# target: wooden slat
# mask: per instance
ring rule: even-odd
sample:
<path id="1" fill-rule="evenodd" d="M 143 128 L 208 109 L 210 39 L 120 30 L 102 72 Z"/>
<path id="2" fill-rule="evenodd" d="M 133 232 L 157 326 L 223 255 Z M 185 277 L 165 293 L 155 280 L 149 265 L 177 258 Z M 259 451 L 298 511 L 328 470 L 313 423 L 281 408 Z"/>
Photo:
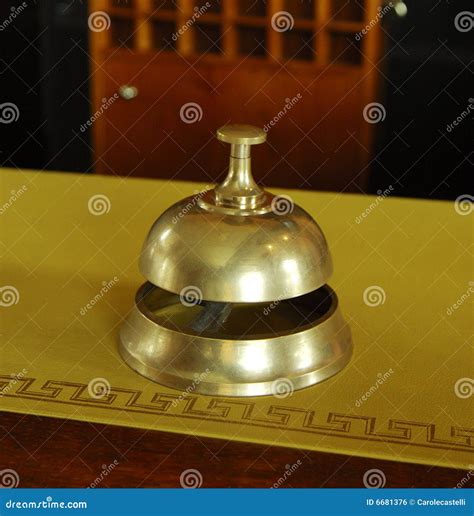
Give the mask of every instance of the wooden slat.
<path id="1" fill-rule="evenodd" d="M 365 23 L 361 22 L 353 21 L 331 21 L 328 25 L 328 29 L 336 31 L 340 33 L 346 33 L 350 34 L 352 33 L 356 33 L 360 31 L 365 27 Z"/>
<path id="2" fill-rule="evenodd" d="M 230 58 L 238 56 L 238 36 L 236 24 L 236 20 L 238 13 L 238 0 L 223 0 L 223 22 L 222 26 L 223 34 L 223 50 L 225 57 Z"/>
<path id="3" fill-rule="evenodd" d="M 177 51 L 183 55 L 192 55 L 195 51 L 195 40 L 194 35 L 195 27 L 191 26 L 179 36 L 176 43 L 177 45 Z M 178 31 L 188 23 L 192 18 L 194 5 L 192 0 L 177 0 L 177 22 L 176 31 Z"/>
<path id="4" fill-rule="evenodd" d="M 270 0 L 267 5 L 267 41 L 268 51 L 270 56 L 278 60 L 283 59 L 283 37 L 284 33 L 274 30 L 272 26 L 272 17 L 278 12 L 284 10 L 284 4 L 283 0 Z"/>
<path id="5" fill-rule="evenodd" d="M 94 59 L 98 56 L 100 50 L 107 48 L 111 45 L 111 29 L 96 32 L 89 30 L 90 40 L 90 49 Z M 97 0 L 93 3 L 94 4 L 90 3 L 89 20 L 93 19 L 94 13 L 99 11 L 110 12 L 110 4 L 109 0 Z"/>
<path id="6" fill-rule="evenodd" d="M 316 29 L 317 33 L 315 39 L 315 50 L 318 62 L 324 65 L 328 64 L 330 60 L 330 48 L 331 40 L 330 42 L 329 24 L 331 17 L 331 0 L 319 0 L 315 2 L 315 7 Z"/>
<path id="7" fill-rule="evenodd" d="M 147 51 L 153 47 L 152 34 L 152 29 L 150 19 L 150 15 L 153 9 L 152 0 L 135 0 L 135 17 L 136 15 L 135 28 L 136 32 L 135 37 L 135 43 L 137 50 Z"/>

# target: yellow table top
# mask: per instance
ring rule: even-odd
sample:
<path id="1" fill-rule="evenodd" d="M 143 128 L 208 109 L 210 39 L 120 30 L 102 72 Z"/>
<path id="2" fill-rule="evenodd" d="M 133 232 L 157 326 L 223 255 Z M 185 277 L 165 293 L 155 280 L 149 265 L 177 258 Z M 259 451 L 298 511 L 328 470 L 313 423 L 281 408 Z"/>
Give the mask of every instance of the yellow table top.
<path id="1" fill-rule="evenodd" d="M 122 361 L 117 352 L 118 328 L 132 306 L 136 290 L 143 281 L 136 262 L 145 236 L 152 223 L 167 206 L 203 188 L 201 184 L 1 169 L 0 225 L 2 261 L 0 276 L 1 345 L 0 350 L 0 406 L 2 410 L 91 421 L 394 460 L 466 468 L 474 462 L 472 311 L 472 216 L 457 213 L 454 203 L 303 191 L 286 192 L 315 218 L 325 232 L 333 257 L 335 272 L 330 285 L 337 291 L 344 315 L 353 329 L 354 357 L 341 373 L 317 386 L 294 393 L 286 398 L 220 398 L 189 394 L 178 403 L 172 403 L 182 394 L 154 383 L 133 372 Z M 103 381 L 111 391 L 97 400 L 89 394 L 90 381 Z"/>

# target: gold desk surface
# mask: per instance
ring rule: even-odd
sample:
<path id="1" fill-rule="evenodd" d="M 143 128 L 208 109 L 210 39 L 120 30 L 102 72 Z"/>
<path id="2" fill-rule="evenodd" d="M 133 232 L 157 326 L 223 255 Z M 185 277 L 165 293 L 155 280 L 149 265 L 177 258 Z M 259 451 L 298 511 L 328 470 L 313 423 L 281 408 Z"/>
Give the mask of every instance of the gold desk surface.
<path id="1" fill-rule="evenodd" d="M 122 361 L 117 350 L 118 330 L 133 303 L 135 292 L 142 281 L 137 262 L 143 238 L 151 224 L 165 208 L 184 197 L 203 190 L 203 184 L 4 169 L 0 171 L 1 204 L 2 266 L 0 270 L 2 339 L 0 345 L 1 409 L 6 410 L 154 429 L 411 462 L 466 468 L 473 463 L 472 392 L 472 216 L 461 214 L 452 202 L 431 201 L 304 191 L 284 191 L 320 223 L 333 255 L 334 271 L 331 282 L 353 332 L 354 356 L 348 366 L 339 374 L 318 385 L 280 397 L 231 399 L 177 392 L 149 381 L 132 372 Z M 104 391 L 94 389 L 101 381 Z"/>

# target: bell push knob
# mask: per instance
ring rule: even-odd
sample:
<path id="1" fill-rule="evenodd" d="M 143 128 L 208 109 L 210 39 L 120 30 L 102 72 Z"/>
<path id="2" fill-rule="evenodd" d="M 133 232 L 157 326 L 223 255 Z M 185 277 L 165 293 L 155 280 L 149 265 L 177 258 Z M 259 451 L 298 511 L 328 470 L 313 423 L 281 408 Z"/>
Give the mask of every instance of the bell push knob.
<path id="1" fill-rule="evenodd" d="M 249 125 L 232 124 L 221 127 L 217 131 L 217 138 L 221 141 L 231 144 L 228 174 L 224 182 L 215 188 L 215 196 L 216 204 L 219 205 L 243 209 L 256 208 L 262 205 L 265 200 L 265 191 L 257 185 L 252 175 L 251 168 L 250 146 L 266 142 L 266 133 L 260 128 Z"/>

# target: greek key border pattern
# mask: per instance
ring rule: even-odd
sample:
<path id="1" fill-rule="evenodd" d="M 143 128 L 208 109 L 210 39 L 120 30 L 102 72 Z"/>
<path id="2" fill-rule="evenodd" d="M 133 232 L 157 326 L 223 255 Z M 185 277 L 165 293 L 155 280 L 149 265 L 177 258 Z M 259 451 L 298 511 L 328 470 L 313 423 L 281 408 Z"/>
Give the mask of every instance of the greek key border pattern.
<path id="1" fill-rule="evenodd" d="M 386 422 L 386 430 L 377 430 L 377 418 L 373 416 L 361 416 L 336 412 L 329 412 L 324 423 L 317 423 L 316 411 L 300 407 L 271 404 L 262 412 L 255 401 L 235 398 L 203 397 L 188 395 L 184 399 L 178 394 L 155 392 L 145 401 L 144 391 L 114 387 L 102 398 L 93 398 L 89 395 L 87 384 L 54 380 L 41 381 L 35 378 L 23 378 L 16 380 L 12 389 L 11 376 L 0 375 L 0 396 L 25 399 L 108 410 L 199 420 L 232 424 L 242 424 L 261 428 L 287 430 L 294 432 L 367 441 L 374 441 L 429 448 L 474 452 L 474 428 L 451 426 L 449 439 L 440 438 L 435 423 L 390 419 Z"/>

